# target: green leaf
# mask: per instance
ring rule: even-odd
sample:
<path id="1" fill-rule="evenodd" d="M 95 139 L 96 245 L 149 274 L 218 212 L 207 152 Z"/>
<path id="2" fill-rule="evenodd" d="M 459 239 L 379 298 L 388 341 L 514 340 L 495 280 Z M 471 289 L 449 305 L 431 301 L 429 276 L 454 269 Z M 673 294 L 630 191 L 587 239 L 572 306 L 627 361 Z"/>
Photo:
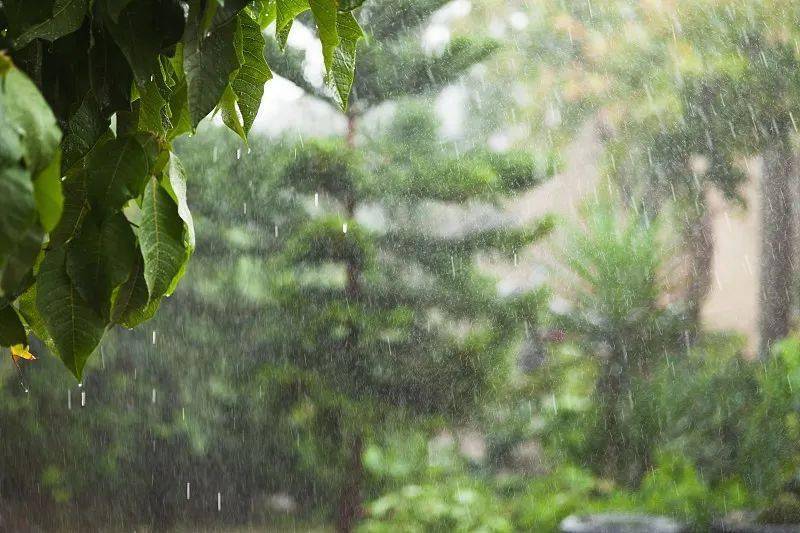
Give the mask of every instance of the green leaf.
<path id="1" fill-rule="evenodd" d="M 191 122 L 193 128 L 216 107 L 229 84 L 231 77 L 240 66 L 234 42 L 239 19 L 235 18 L 228 23 L 206 35 L 195 33 L 186 43 L 184 50 L 184 67 L 186 74 L 188 106 Z"/>
<path id="2" fill-rule="evenodd" d="M 19 134 L 24 151 L 23 155 L 27 169 L 33 177 L 38 174 L 50 164 L 58 149 L 61 138 L 61 133 L 57 125 L 56 120 L 49 106 L 31 80 L 16 68 L 11 68 L 5 76 L 1 94 L 2 101 L 8 120 Z"/>
<path id="3" fill-rule="evenodd" d="M 79 293 L 101 316 L 108 317 L 111 306 L 112 295 L 115 289 L 126 281 L 134 266 L 137 251 L 135 236 L 126 218 L 119 212 L 100 222 L 91 218 L 83 224 L 81 232 L 67 247 L 67 272 Z"/>
<path id="4" fill-rule="evenodd" d="M 52 231 L 57 225 L 60 219 L 63 210 L 64 198 L 62 193 L 60 152 L 57 152 L 49 166 L 36 177 L 33 183 L 35 199 L 40 221 L 45 231 Z"/>
<path id="5" fill-rule="evenodd" d="M 78 232 L 84 219 L 90 211 L 90 207 L 87 196 L 85 176 L 82 175 L 68 177 L 62 184 L 64 201 L 62 214 L 58 224 L 51 233 L 49 245 L 52 248 L 61 246 L 71 240 Z"/>
<path id="6" fill-rule="evenodd" d="M 266 29 L 271 24 L 276 20 L 276 6 L 274 1 L 270 0 L 253 0 L 250 10 L 262 31 Z"/>
<path id="7" fill-rule="evenodd" d="M 0 279 L 0 294 L 14 297 L 27 289 L 32 280 L 32 270 L 41 249 L 43 238 L 43 232 L 38 224 L 35 224 L 20 233 L 18 241 L 10 253 L 2 271 L 2 279 Z"/>
<path id="8" fill-rule="evenodd" d="M 81 104 L 68 120 L 62 146 L 62 174 L 65 175 L 95 147 L 105 133 L 109 131 L 109 120 L 103 117 L 97 100 L 93 92 L 89 91 L 84 97 Z"/>
<path id="9" fill-rule="evenodd" d="M 337 2 L 330 0 L 309 0 L 309 4 L 314 17 L 315 22 L 322 47 L 323 57 L 326 72 L 330 72 L 333 62 L 333 57 L 334 49 L 338 46 L 340 41 L 337 26 Z"/>
<path id="10" fill-rule="evenodd" d="M 183 78 L 176 86 L 171 96 L 169 105 L 172 113 L 171 122 L 172 127 L 167 136 L 167 140 L 171 141 L 175 138 L 185 133 L 192 131 L 192 125 L 188 105 L 188 90 L 186 81 Z"/>
<path id="11" fill-rule="evenodd" d="M 150 81 L 139 89 L 139 98 L 136 102 L 136 108 L 138 115 L 138 129 L 141 131 L 147 131 L 159 135 L 163 134 L 165 130 L 165 115 L 169 110 L 167 100 L 163 97 L 156 81 Z"/>
<path id="12" fill-rule="evenodd" d="M 111 313 L 112 321 L 125 327 L 131 329 L 143 322 L 152 318 L 159 306 L 161 298 L 150 301 L 147 285 L 144 275 L 144 262 L 139 250 L 137 250 L 136 257 L 133 268 L 126 282 L 116 291 Z"/>
<path id="13" fill-rule="evenodd" d="M 190 258 L 195 248 L 195 233 L 193 219 L 187 203 L 186 194 L 186 177 L 184 168 L 176 154 L 170 154 L 169 165 L 162 185 L 178 206 L 178 212 L 184 223 L 184 240 L 186 251 L 185 259 L 178 273 L 174 278 L 166 293 L 168 296 L 173 292 L 184 275 Z"/>
<path id="14" fill-rule="evenodd" d="M 18 243 L 23 233 L 36 222 L 36 207 L 34 195 L 33 184 L 26 172 L 18 168 L 7 168 L 0 171 L 0 219 L 0 266 L 2 266 L 2 260 Z"/>
<path id="15" fill-rule="evenodd" d="M 140 195 L 149 171 L 149 164 L 146 151 L 138 139 L 132 136 L 125 136 L 107 142 L 98 147 L 91 155 L 88 166 L 88 179 L 87 186 L 88 196 L 93 206 L 112 211 L 121 209 L 128 200 Z"/>
<path id="16" fill-rule="evenodd" d="M 0 84 L 0 182 L 0 279 L 0 294 L 15 296 L 23 291 L 31 283 L 33 266 L 42 244 L 43 232 L 37 221 L 38 217 L 37 202 L 41 202 L 43 221 L 51 227 L 58 218 L 58 184 L 52 185 L 53 174 L 59 179 L 58 146 L 60 135 L 53 114 L 31 80 L 11 65 L 6 56 L 0 56 L 4 64 L 3 78 Z M 33 177 L 38 177 L 42 182 L 35 192 Z M 49 198 L 56 203 L 48 203 Z"/>
<path id="17" fill-rule="evenodd" d="M 188 104 L 188 89 L 185 74 L 183 68 L 183 45 L 179 44 L 176 48 L 176 52 L 175 56 L 171 61 L 174 77 L 173 84 L 169 100 L 171 128 L 166 137 L 169 142 L 184 133 L 191 132 L 193 128 L 192 127 Z"/>
<path id="18" fill-rule="evenodd" d="M 364 2 L 364 0 L 339 0 L 339 11 L 351 11 L 361 6 Z"/>
<path id="19" fill-rule="evenodd" d="M 242 51 L 244 60 L 234 79 L 231 83 L 231 87 L 236 97 L 238 106 L 242 119 L 242 124 L 245 135 L 249 132 L 259 109 L 264 90 L 264 85 L 273 77 L 264 55 L 265 40 L 257 22 L 248 15 L 242 11 L 239 15 L 239 25 L 238 30 L 241 34 Z"/>
<path id="20" fill-rule="evenodd" d="M 186 190 L 187 192 L 186 177 L 185 170 L 180 160 L 176 154 L 171 153 L 167 173 L 167 180 L 165 184 L 165 189 L 178 206 L 178 212 L 185 225 L 186 235 L 186 242 L 192 251 L 195 246 L 195 233 L 193 219 L 187 201 Z"/>
<path id="21" fill-rule="evenodd" d="M 4 306 L 0 307 L 0 346 L 7 347 L 19 344 L 28 344 L 26 331 L 16 310 L 7 302 Z"/>
<path id="22" fill-rule="evenodd" d="M 217 11 L 220 6 L 220 3 L 216 1 L 207 2 L 203 11 L 200 23 L 200 29 L 201 33 L 207 32 L 210 27 L 215 15 Z"/>
<path id="23" fill-rule="evenodd" d="M 97 346 L 102 338 L 105 326 L 101 318 L 82 297 L 67 274 L 66 267 L 66 252 L 64 247 L 47 252 L 37 275 L 36 306 L 49 335 L 52 339 L 57 354 L 77 379 L 81 378 L 83 369 L 88 358 Z"/>
<path id="24" fill-rule="evenodd" d="M 0 100 L 0 168 L 10 167 L 15 169 L 19 169 L 24 151 L 22 141 L 14 126 L 5 110 L 5 99 Z"/>
<path id="25" fill-rule="evenodd" d="M 153 19 L 153 2 L 138 1 L 127 5 L 116 22 L 109 12 L 104 22 L 112 37 L 130 65 L 137 83 L 143 86 L 159 69 L 159 56 L 162 46 L 162 38 Z"/>
<path id="26" fill-rule="evenodd" d="M 53 41 L 76 30 L 80 27 L 88 8 L 89 0 L 56 0 L 52 8 L 52 12 L 48 18 L 26 28 L 14 40 L 14 46 L 20 49 L 36 38 L 41 38 L 49 41 Z"/>
<path id="27" fill-rule="evenodd" d="M 4 0 L 3 4 L 5 20 L 7 20 L 8 36 L 12 41 L 23 33 L 26 29 L 38 24 L 52 16 L 53 9 L 53 0 Z"/>
<path id="28" fill-rule="evenodd" d="M 210 27 L 213 30 L 226 24 L 238 15 L 250 2 L 250 0 L 226 0 L 223 2 L 218 1 L 219 7 L 215 12 Z"/>
<path id="29" fill-rule="evenodd" d="M 275 28 L 277 40 L 282 50 L 285 47 L 294 18 L 305 11 L 310 9 L 308 0 L 276 0 L 276 26 Z"/>
<path id="30" fill-rule="evenodd" d="M 353 82 L 355 69 L 357 42 L 365 36 L 357 21 L 351 12 L 338 13 L 337 20 L 338 34 L 340 39 L 340 43 L 333 52 L 332 62 L 328 79 L 333 86 L 335 98 L 343 110 L 347 109 L 349 97 Z"/>
<path id="31" fill-rule="evenodd" d="M 88 85 L 96 107 L 98 116 L 92 118 L 104 124 L 99 134 L 93 137 L 96 141 L 108 126 L 110 117 L 113 112 L 129 109 L 131 97 L 131 89 L 135 79 L 134 73 L 127 57 L 116 43 L 110 29 L 104 27 L 103 31 L 92 31 L 92 43 L 88 51 L 88 62 L 89 73 Z M 92 26 L 95 28 L 103 22 L 102 16 L 93 16 Z M 76 43 L 78 54 L 83 45 Z M 79 87 L 85 87 L 85 82 L 78 84 Z M 71 111 L 77 101 L 70 106 Z"/>
<path id="32" fill-rule="evenodd" d="M 16 301 L 18 307 L 18 311 L 29 331 L 30 331 L 46 345 L 53 354 L 57 354 L 57 349 L 45 326 L 44 322 L 36 306 L 37 284 L 32 284 Z"/>
<path id="33" fill-rule="evenodd" d="M 105 0 L 106 8 L 111 18 L 114 22 L 118 22 L 120 14 L 127 6 L 133 0 Z"/>
<path id="34" fill-rule="evenodd" d="M 16 301 L 18 307 L 18 311 L 28 329 L 37 337 L 47 345 L 50 350 L 54 353 L 56 352 L 52 339 L 47 331 L 42 318 L 38 311 L 36 304 L 37 285 L 33 283 Z"/>
<path id="35" fill-rule="evenodd" d="M 218 107 L 221 112 L 223 123 L 236 134 L 246 143 L 247 141 L 247 134 L 244 128 L 243 122 L 243 118 L 237 106 L 237 99 L 232 89 L 229 85 L 223 94 Z"/>
<path id="36" fill-rule="evenodd" d="M 181 271 L 187 257 L 187 249 L 184 239 L 184 223 L 178 211 L 178 206 L 169 194 L 155 179 L 151 179 L 147 185 L 142 206 L 142 218 L 140 224 L 139 236 L 144 262 L 144 275 L 147 285 L 150 302 L 166 294 Z"/>

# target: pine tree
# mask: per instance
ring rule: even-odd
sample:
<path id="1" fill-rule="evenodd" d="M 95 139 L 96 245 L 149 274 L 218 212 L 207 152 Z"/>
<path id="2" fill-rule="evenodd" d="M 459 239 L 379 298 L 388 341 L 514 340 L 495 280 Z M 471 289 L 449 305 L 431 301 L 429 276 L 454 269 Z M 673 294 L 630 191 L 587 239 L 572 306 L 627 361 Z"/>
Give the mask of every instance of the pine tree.
<path id="1" fill-rule="evenodd" d="M 492 203 L 536 185 L 552 170 L 529 153 L 517 152 L 498 154 L 477 147 L 461 151 L 441 140 L 427 98 L 491 55 L 498 45 L 489 40 L 466 37 L 454 38 L 440 54 L 429 54 L 420 45 L 419 30 L 442 1 L 371 2 L 361 10 L 371 35 L 359 50 L 345 137 L 307 142 L 283 173 L 285 190 L 308 203 L 308 219 L 289 233 L 281 256 L 287 273 L 283 284 L 274 293 L 279 311 L 274 318 L 283 326 L 281 351 L 288 371 L 334 400 L 327 402 L 328 446 L 343 476 L 337 513 L 337 529 L 351 531 L 360 513 L 364 475 L 361 456 L 371 428 L 399 420 L 461 420 L 494 393 L 508 371 L 512 349 L 525 320 L 533 320 L 540 299 L 535 293 L 508 299 L 500 297 L 492 280 L 479 271 L 473 260 L 477 254 L 505 253 L 509 259 L 549 230 L 548 219 L 526 227 L 487 227 L 448 232 L 432 227 L 431 211 L 444 206 L 472 202 Z M 315 96 L 333 101 L 304 78 L 299 56 L 275 62 L 275 70 Z M 372 109 L 390 101 L 399 103 L 388 127 L 373 127 Z M 415 25 L 398 26 L 398 12 L 403 22 L 416 21 Z"/>

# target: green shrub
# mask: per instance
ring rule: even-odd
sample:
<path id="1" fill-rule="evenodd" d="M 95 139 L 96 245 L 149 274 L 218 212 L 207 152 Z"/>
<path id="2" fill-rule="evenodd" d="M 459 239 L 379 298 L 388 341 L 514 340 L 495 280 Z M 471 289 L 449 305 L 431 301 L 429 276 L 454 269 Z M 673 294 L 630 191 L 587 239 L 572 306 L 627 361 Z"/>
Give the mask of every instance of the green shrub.
<path id="1" fill-rule="evenodd" d="M 453 532 L 509 532 L 514 530 L 491 488 L 476 478 L 461 476 L 419 485 L 408 485 L 385 495 L 370 503 L 368 507 L 369 517 L 358 530 L 366 532 L 426 532 L 430 531 Z"/>
<path id="2" fill-rule="evenodd" d="M 701 478 L 689 459 L 678 455 L 657 454 L 657 465 L 644 478 L 638 491 L 633 491 L 615 486 L 612 482 L 595 477 L 587 470 L 572 466 L 562 466 L 550 474 L 532 481 L 522 495 L 513 500 L 513 521 L 518 530 L 539 531 L 557 531 L 559 522 L 571 514 L 614 512 L 646 513 L 667 516 L 701 530 L 707 527 L 711 519 L 739 506 L 744 505 L 747 493 L 737 482 L 721 487 L 713 488 Z"/>
<path id="3" fill-rule="evenodd" d="M 569 287 L 570 309 L 555 319 L 569 336 L 574 338 L 595 361 L 597 372 L 594 390 L 594 406 L 585 435 L 590 448 L 582 457 L 598 472 L 632 486 L 637 484 L 651 463 L 653 428 L 641 425 L 650 421 L 636 418 L 635 405 L 650 393 L 640 382 L 646 380 L 665 352 L 674 352 L 679 345 L 684 327 L 680 310 L 665 305 L 668 287 L 665 275 L 669 254 L 656 222 L 647 220 L 636 214 L 618 210 L 611 199 L 586 205 L 582 227 L 572 229 L 566 249 L 564 275 Z"/>

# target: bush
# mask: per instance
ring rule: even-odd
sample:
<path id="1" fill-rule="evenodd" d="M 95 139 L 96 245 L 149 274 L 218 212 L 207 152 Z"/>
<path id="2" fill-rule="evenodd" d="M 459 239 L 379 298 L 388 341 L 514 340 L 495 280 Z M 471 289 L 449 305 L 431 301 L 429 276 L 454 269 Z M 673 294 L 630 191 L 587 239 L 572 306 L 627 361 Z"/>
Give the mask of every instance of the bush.
<path id="1" fill-rule="evenodd" d="M 410 532 L 423 531 L 462 532 L 509 532 L 514 530 L 497 499 L 486 484 L 477 479 L 469 477 L 457 477 L 420 485 L 407 485 L 396 491 L 387 494 L 370 503 L 368 509 L 370 516 L 359 529 L 365 532 Z"/>
<path id="2" fill-rule="evenodd" d="M 659 231 L 659 225 L 632 213 L 618 213 L 610 201 L 586 205 L 582 227 L 573 229 L 566 248 L 565 273 L 570 289 L 570 309 L 557 318 L 557 323 L 596 361 L 597 375 L 594 391 L 594 415 L 586 435 L 592 449 L 585 457 L 596 471 L 632 486 L 636 485 L 650 465 L 653 446 L 651 428 L 639 426 L 649 421 L 636 419 L 635 406 L 649 392 L 640 383 L 650 375 L 663 353 L 677 350 L 684 328 L 680 310 L 666 305 L 667 285 L 665 275 L 669 255 Z"/>
<path id="3" fill-rule="evenodd" d="M 646 513 L 668 516 L 701 531 L 715 518 L 750 503 L 749 494 L 741 482 L 731 479 L 712 484 L 695 468 L 692 459 L 675 452 L 662 451 L 654 453 L 655 465 L 646 473 L 637 491 L 616 485 L 612 480 L 596 477 L 589 469 L 565 461 L 544 475 L 527 476 L 501 471 L 493 471 L 491 463 L 479 465 L 471 464 L 459 454 L 456 440 L 448 436 L 439 436 L 427 442 L 422 434 L 404 435 L 395 434 L 383 447 L 372 446 L 366 451 L 365 464 L 374 478 L 373 486 L 384 488 L 367 506 L 368 516 L 362 527 L 362 531 L 520 531 L 555 532 L 563 518 L 576 513 L 617 512 Z"/>

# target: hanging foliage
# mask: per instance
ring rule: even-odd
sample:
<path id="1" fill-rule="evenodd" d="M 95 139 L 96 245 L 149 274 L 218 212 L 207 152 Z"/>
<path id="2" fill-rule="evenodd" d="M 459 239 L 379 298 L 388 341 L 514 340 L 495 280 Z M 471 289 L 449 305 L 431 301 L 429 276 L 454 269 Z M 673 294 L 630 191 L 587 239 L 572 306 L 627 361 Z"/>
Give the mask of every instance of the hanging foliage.
<path id="1" fill-rule="evenodd" d="M 8 0 L 0 4 L 0 257 L 0 347 L 27 346 L 30 332 L 45 342 L 79 380 L 86 361 L 109 328 L 116 324 L 131 328 L 153 316 L 163 297 L 172 293 L 184 272 L 195 245 L 192 219 L 186 200 L 187 175 L 172 148 L 173 139 L 194 131 L 202 119 L 215 111 L 245 141 L 258 111 L 265 83 L 273 76 L 264 56 L 264 29 L 274 24 L 277 41 L 284 47 L 294 19 L 309 10 L 320 38 L 331 95 L 345 109 L 353 79 L 356 43 L 363 35 L 351 11 L 361 2 L 327 0 Z"/>

